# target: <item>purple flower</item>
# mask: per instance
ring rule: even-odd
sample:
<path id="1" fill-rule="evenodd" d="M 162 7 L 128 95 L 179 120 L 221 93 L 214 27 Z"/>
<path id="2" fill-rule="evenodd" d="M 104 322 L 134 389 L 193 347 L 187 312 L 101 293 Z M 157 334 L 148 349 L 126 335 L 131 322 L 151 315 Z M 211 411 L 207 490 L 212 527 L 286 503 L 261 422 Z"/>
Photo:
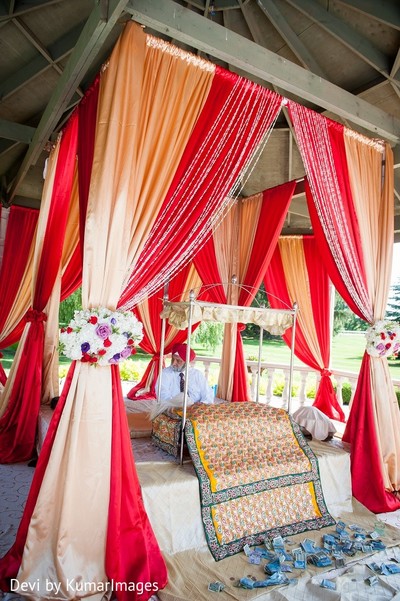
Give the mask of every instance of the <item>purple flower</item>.
<path id="1" fill-rule="evenodd" d="M 108 338 L 112 331 L 108 324 L 104 323 L 100 324 L 96 327 L 95 332 L 97 336 L 104 340 Z"/>
<path id="2" fill-rule="evenodd" d="M 114 354 L 112 358 L 117 362 L 121 359 L 121 354 L 119 353 L 115 353 L 117 354 Z"/>
<path id="3" fill-rule="evenodd" d="M 124 357 L 124 359 L 130 356 L 131 354 L 131 348 L 129 347 L 125 347 L 121 352 L 120 354 L 123 359 Z"/>
<path id="4" fill-rule="evenodd" d="M 116 324 L 116 319 L 115 318 L 111 318 L 110 322 L 114 325 Z"/>
<path id="5" fill-rule="evenodd" d="M 81 344 L 81 349 L 82 353 L 87 353 L 90 349 L 90 344 L 87 342 L 85 342 Z"/>

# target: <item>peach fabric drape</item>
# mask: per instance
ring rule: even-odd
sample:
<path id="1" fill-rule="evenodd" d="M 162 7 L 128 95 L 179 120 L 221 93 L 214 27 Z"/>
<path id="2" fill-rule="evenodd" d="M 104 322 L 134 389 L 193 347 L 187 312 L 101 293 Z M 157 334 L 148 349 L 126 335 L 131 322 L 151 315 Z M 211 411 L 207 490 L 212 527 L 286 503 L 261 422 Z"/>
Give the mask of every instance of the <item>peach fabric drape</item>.
<path id="1" fill-rule="evenodd" d="M 101 307 L 116 308 L 124 282 L 138 257 L 152 225 L 198 114 L 205 100 L 212 76 L 210 72 L 197 69 L 179 57 L 157 51 L 156 47 L 147 45 L 148 38 L 139 26 L 129 23 L 115 48 L 101 79 L 94 156 L 85 230 L 82 293 L 83 308 Z M 106 583 L 105 563 L 111 468 L 112 381 L 110 368 L 77 362 L 73 377 L 28 532 L 21 566 L 18 576 L 19 582 L 56 581 L 62 585 L 58 599 L 71 599 L 73 594 L 68 586 L 68 579 L 79 579 L 83 582 Z M 82 495 L 80 486 L 89 479 L 90 498 Z M 91 599 L 100 600 L 102 593 L 87 594 Z M 184 124 L 175 128 L 177 121 Z"/>
<path id="2" fill-rule="evenodd" d="M 147 301 L 147 299 L 139 303 L 135 309 L 140 316 L 140 320 L 142 321 L 144 330 L 146 331 L 153 348 L 157 348 L 158 344 L 154 337 L 153 329 Z M 187 300 L 188 292 L 192 289 L 197 291 L 201 286 L 201 280 L 193 264 L 190 267 L 185 286 L 185 288 L 182 292 L 187 292 L 187 295 L 181 300 Z M 173 326 L 170 326 L 165 337 L 165 347 L 169 347 L 176 336 L 179 330 Z"/>
<path id="3" fill-rule="evenodd" d="M 5 323 L 1 338 L 3 341 L 11 333 L 29 309 L 31 302 L 32 272 L 33 268 L 33 260 L 35 249 L 35 242 L 36 234 L 33 237 L 29 254 L 19 290 L 16 296 L 15 302 Z"/>
<path id="4" fill-rule="evenodd" d="M 59 140 L 49 157 L 47 172 L 47 176 L 45 181 L 42 195 L 41 208 L 37 227 L 36 236 L 32 245 L 27 265 L 18 296 L 18 300 L 15 304 L 14 310 L 10 314 L 6 322 L 3 334 L 4 338 L 10 332 L 21 319 L 31 305 L 35 289 L 35 269 L 37 269 L 40 258 L 47 221 L 47 218 L 52 197 L 53 187 L 60 145 Z M 26 324 L 17 351 L 14 358 L 6 384 L 0 398 L 0 417 L 3 415 L 8 405 L 9 397 L 12 390 L 20 359 L 30 325 Z"/>
<path id="5" fill-rule="evenodd" d="M 324 365 L 313 317 L 313 313 L 309 288 L 313 284 L 309 280 L 304 254 L 303 237 L 280 237 L 278 243 L 287 286 L 290 297 L 293 302 L 297 301 L 300 305 L 298 316 L 298 321 L 311 352 L 321 370 L 330 367 Z"/>
<path id="6" fill-rule="evenodd" d="M 209 70 L 193 69 L 190 63 L 168 52 L 160 52 L 157 40 L 145 35 L 140 27 L 134 24 L 129 24 L 122 44 L 117 42 L 111 60 L 120 65 L 118 70 L 108 68 L 106 74 L 109 82 L 106 88 L 102 86 L 96 140 L 99 150 L 93 165 L 93 175 L 102 163 L 106 167 L 102 175 L 94 179 L 99 187 L 97 193 L 101 203 L 110 196 L 116 202 L 119 196 L 128 197 L 129 207 L 123 208 L 117 203 L 113 211 L 127 211 L 130 227 L 124 232 L 121 247 L 129 249 L 126 262 L 121 263 L 116 255 L 110 266 L 110 273 L 105 272 L 105 280 L 116 281 L 116 285 L 110 287 L 118 297 L 111 303 L 116 306 L 120 295 L 118 270 L 122 271 L 124 280 L 132 272 L 157 215 L 165 194 L 171 182 L 198 115 L 206 99 L 212 80 L 212 74 Z M 108 223 L 105 218 L 96 224 L 98 236 L 121 237 L 121 230 L 108 230 Z M 99 265 L 103 260 L 88 248 L 91 255 L 90 265 Z M 139 66 L 137 56 L 143 56 L 143 61 Z M 112 108 L 113 113 L 109 122 L 107 116 Z M 114 91 L 119 89 L 118 100 Z"/>
<path id="7" fill-rule="evenodd" d="M 384 319 L 390 284 L 393 247 L 393 221 L 394 217 L 393 180 L 393 151 L 387 143 L 384 154 L 372 144 L 361 142 L 345 130 L 345 144 L 351 188 L 359 223 L 361 240 L 365 261 L 369 300 L 373 309 L 373 321 Z M 400 490 L 400 415 L 392 381 L 389 372 L 387 358 L 370 357 L 370 368 L 376 430 L 381 451 L 382 470 L 386 490 Z M 385 174 L 382 186 L 382 161 L 385 157 Z"/>
<path id="8" fill-rule="evenodd" d="M 231 284 L 231 277 L 236 275 L 238 285 L 242 281 L 247 270 L 255 236 L 256 228 L 250 225 L 258 223 L 263 197 L 261 193 L 236 203 L 222 223 L 213 234 L 215 251 L 218 267 L 228 304 L 238 305 L 239 287 Z M 218 396 L 227 400 L 232 400 L 233 384 L 233 377 L 236 355 L 236 342 L 238 334 L 237 324 L 225 324 L 224 331 L 224 338 L 221 361 L 221 367 L 218 385 Z"/>

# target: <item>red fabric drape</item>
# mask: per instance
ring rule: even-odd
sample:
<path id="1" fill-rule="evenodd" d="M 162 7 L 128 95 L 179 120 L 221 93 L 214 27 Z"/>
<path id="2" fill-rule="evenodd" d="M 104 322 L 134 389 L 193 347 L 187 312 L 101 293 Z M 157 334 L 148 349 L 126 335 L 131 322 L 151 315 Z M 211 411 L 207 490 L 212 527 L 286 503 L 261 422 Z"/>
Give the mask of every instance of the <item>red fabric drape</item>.
<path id="1" fill-rule="evenodd" d="M 281 97 L 243 79 L 237 90 L 238 98 L 252 110 L 258 111 L 259 123 L 251 119 L 241 122 L 241 111 L 236 115 L 230 115 L 226 131 L 216 126 L 222 106 L 239 79 L 236 75 L 217 69 L 211 92 L 181 161 L 178 174 L 167 196 L 170 200 L 174 194 L 174 206 L 180 213 L 180 226 L 178 232 L 169 232 L 169 221 L 163 216 L 158 230 L 153 230 L 148 247 L 142 253 L 150 261 L 142 271 L 133 270 L 133 285 L 127 290 L 120 303 L 130 300 L 133 294 L 147 285 L 152 277 L 164 267 L 166 276 L 172 271 L 174 260 L 183 250 L 187 250 L 196 233 L 203 228 L 228 192 L 236 182 L 241 170 L 252 154 L 260 137 L 255 130 L 267 132 L 281 105 Z M 106 567 L 108 576 L 118 582 L 149 582 L 148 574 L 158 573 L 159 586 L 165 586 L 166 575 L 160 554 L 143 508 L 136 474 L 133 470 L 131 449 L 121 414 L 121 392 L 116 376 L 117 370 L 113 370 L 114 387 L 113 394 L 112 448 L 109 517 L 109 535 L 106 553 Z M 198 207 L 189 206 L 185 199 L 186 190 L 176 191 L 183 175 L 194 161 L 200 168 L 209 157 L 204 151 L 212 147 L 215 161 L 198 190 L 199 181 L 192 183 L 197 192 Z M 221 167 L 228 157 L 233 169 L 222 179 Z M 56 427 L 62 411 L 55 413 L 52 423 L 52 428 Z M 11 574 L 8 566 L 1 562 L 2 575 Z M 245 148 L 235 142 L 240 138 L 237 134 L 241 127 L 241 138 L 245 140 Z M 35 491 L 40 490 L 40 471 L 33 487 Z M 29 507 L 23 517 L 23 523 L 30 523 Z M 208 192 L 211 187 L 214 202 L 207 204 Z M 20 561 L 23 547 L 16 550 Z M 118 598 L 126 598 L 122 592 L 117 591 Z M 35 301 L 40 299 L 42 295 L 35 294 Z M 217 187 L 215 177 L 220 178 Z M 211 136 L 210 127 L 215 127 Z M 17 565 L 14 561 L 14 576 Z M 204 144 L 208 134 L 208 144 Z M 220 143 L 224 135 L 224 144 Z M 131 559 L 135 552 L 135 561 Z M 45 283 L 39 278 L 44 288 Z M 257 105 L 255 97 L 260 101 Z"/>
<path id="2" fill-rule="evenodd" d="M 397 510 L 400 506 L 400 502 L 392 493 L 385 490 L 384 480 L 380 467 L 380 460 L 372 460 L 379 457 L 379 446 L 376 433 L 371 387 L 370 368 L 370 357 L 369 353 L 364 353 L 358 380 L 356 393 L 354 398 L 351 413 L 356 417 L 348 422 L 343 440 L 351 442 L 351 456 L 352 488 L 354 497 L 359 500 L 374 513 L 388 512 Z M 362 391 L 362 397 L 358 391 Z"/>
<path id="3" fill-rule="evenodd" d="M 149 582 L 155 587 L 153 591 L 164 588 L 167 582 L 167 572 L 149 521 L 145 512 L 139 483 L 134 463 L 122 393 L 118 366 L 111 366 L 112 372 L 113 398 L 113 412 L 112 419 L 113 423 L 110 495 L 110 502 L 106 554 L 106 572 L 108 577 L 116 582 L 137 582 L 140 573 L 142 583 Z M 130 601 L 134 599 L 140 599 L 140 594 L 123 591 L 117 593 L 118 599 L 122 601 Z M 158 574 L 158 582 L 152 582 L 151 574 Z"/>
<path id="4" fill-rule="evenodd" d="M 308 180 L 305 187 L 309 213 L 317 244 L 330 278 L 338 292 L 353 311 L 360 317 L 368 321 L 372 321 L 372 310 L 366 289 L 366 277 L 357 218 L 355 212 L 349 181 L 343 135 L 343 126 L 327 120 L 324 126 L 329 139 L 318 139 L 311 126 L 306 122 L 298 118 L 293 120 L 296 131 L 306 138 L 307 143 L 300 143 L 302 156 L 307 172 Z M 330 162 L 323 154 L 330 157 Z M 295 113 L 291 110 L 292 118 Z"/>
<path id="5" fill-rule="evenodd" d="M 84 235 L 88 197 L 93 160 L 97 110 L 100 78 L 97 76 L 93 84 L 87 91 L 78 108 L 78 145 L 79 167 L 78 173 L 79 201 L 80 208 L 79 213 L 79 243 L 62 277 L 61 290 L 61 301 L 69 296 L 81 285 L 82 279 L 82 250 L 84 242 Z"/>
<path id="6" fill-rule="evenodd" d="M 1 359 L 3 358 L 3 354 L 1 352 L 0 355 L 0 384 L 5 385 L 7 378 L 6 374 L 3 367 L 1 363 Z"/>
<path id="7" fill-rule="evenodd" d="M 239 306 L 249 306 L 254 299 L 256 293 L 259 288 L 275 248 L 287 214 L 288 209 L 294 193 L 296 182 L 292 181 L 263 192 L 263 201 L 247 271 L 242 282 L 243 286 L 240 291 L 239 300 Z M 240 333 L 241 328 L 239 325 L 236 347 L 236 355 L 233 384 L 233 395 L 232 400 L 236 400 L 246 398 L 247 386 L 247 373 L 245 364 L 242 339 Z"/>
<path id="8" fill-rule="evenodd" d="M 0 333 L 3 329 L 6 321 L 13 306 L 21 284 L 35 231 L 39 214 L 38 210 L 21 207 L 13 205 L 10 210 L 6 233 L 3 256 L 0 272 Z M 0 348 L 5 348 L 18 341 L 22 333 L 25 323 L 24 318 L 9 335 L 0 343 Z"/>
<path id="9" fill-rule="evenodd" d="M 301 154 L 305 165 L 310 186 L 306 190 L 310 216 L 318 247 L 330 278 L 345 301 L 358 316 L 372 324 L 374 317 L 367 286 L 360 234 L 351 192 L 342 127 L 289 100 L 289 108 Z M 373 511 L 385 512 L 400 508 L 400 503 L 393 494 L 385 490 L 375 424 L 370 371 L 370 358 L 364 356 L 357 386 L 343 440 L 351 443 L 351 459 L 353 490 L 356 498 Z M 369 471 L 368 487 L 359 487 L 358 482 L 364 479 L 366 465 Z"/>
<path id="10" fill-rule="evenodd" d="M 145 301 L 146 302 L 151 325 L 151 332 L 148 332 L 145 326 L 143 330 L 144 336 L 139 346 L 146 352 L 152 355 L 151 359 L 140 382 L 136 385 L 128 392 L 127 397 L 132 400 L 156 399 L 156 383 L 159 373 L 159 354 L 161 342 L 161 323 L 160 314 L 162 310 L 163 300 L 163 289 L 160 289 Z M 190 265 L 186 265 L 170 282 L 168 288 L 168 294 L 170 299 L 177 300 L 181 300 L 182 293 L 186 291 L 186 287 L 187 277 L 190 270 Z M 174 344 L 184 342 L 187 337 L 187 329 L 183 330 L 177 330 L 175 337 L 164 347 L 164 354 L 170 353 Z M 133 310 L 140 322 L 143 322 L 140 304 Z M 166 322 L 165 341 L 169 337 L 172 327 Z M 193 332 L 198 324 L 195 324 L 192 329 Z"/>
<path id="11" fill-rule="evenodd" d="M 32 455 L 35 444 L 35 438 L 41 391 L 44 330 L 43 321 L 46 317 L 42 313 L 49 299 L 59 268 L 61 257 L 75 164 L 77 136 L 77 116 L 73 116 L 70 120 L 64 132 L 60 145 L 51 202 L 37 275 L 33 301 L 33 310 L 28 312 L 27 336 L 6 410 L 0 420 L 0 462 L 9 463 L 28 460 Z"/>
<path id="12" fill-rule="evenodd" d="M 193 246 L 199 233 L 203 231 L 202 241 L 197 240 L 197 245 L 206 241 L 205 231 L 211 232 L 211 218 L 229 195 L 241 172 L 256 149 L 260 139 L 260 129 L 266 133 L 272 124 L 280 109 L 282 98 L 217 66 L 209 94 L 181 160 L 174 178 L 149 237 L 128 284 L 120 299 L 119 306 L 127 307 L 137 292 L 145 288 L 156 275 L 161 276 L 163 281 L 199 249 Z M 227 113 L 228 99 L 236 87 L 234 98 L 240 97 L 243 109 L 251 107 L 259 122 L 247 118 L 243 121 L 240 109 L 235 115 Z M 230 121 L 215 127 L 222 113 Z M 185 180 L 188 173 L 197 175 Z M 238 140 L 245 140 L 246 144 L 238 144 Z M 173 230 L 170 224 L 175 221 Z"/>
<path id="13" fill-rule="evenodd" d="M 44 444 L 42 448 L 23 515 L 14 545 L 0 563 L 0 584 L 4 591 L 9 587 L 9 579 L 15 577 L 18 572 L 20 565 L 28 528 L 44 476 L 59 423 L 68 393 L 75 368 L 75 362 L 72 362 L 63 387 L 62 393 L 55 409 Z M 92 165 L 94 141 L 94 125 L 97 108 L 99 82 L 97 78 L 88 94 L 87 101 L 79 106 L 76 115 L 79 121 L 79 150 L 85 154 L 86 160 L 79 159 L 80 171 L 79 177 L 83 184 L 80 190 L 80 235 L 83 236 L 89 185 Z M 80 247 L 74 254 L 62 279 L 61 298 L 66 298 L 80 283 L 82 271 L 82 253 Z M 76 136 L 78 132 L 77 126 L 78 122 L 74 118 L 74 136 L 70 138 L 72 152 L 77 145 Z M 70 175 L 72 184 L 73 165 L 71 161 L 66 178 Z M 62 141 L 65 140 L 64 153 L 68 151 L 68 138 L 64 137 Z M 59 161 L 62 156 L 60 147 Z M 57 182 L 58 166 L 55 183 Z M 65 217 L 68 213 L 64 208 Z M 36 424 L 37 419 L 31 421 Z M 68 158 L 72 160 L 72 155 Z"/>
<path id="14" fill-rule="evenodd" d="M 263 192 L 263 200 L 247 270 L 243 277 L 242 285 L 251 288 L 248 290 L 241 288 L 239 298 L 239 305 L 246 306 L 250 305 L 259 287 L 275 246 L 284 221 L 297 182 L 290 182 Z M 226 303 L 227 299 L 222 285 L 215 286 L 214 284 L 222 284 L 215 253 L 214 240 L 210 239 L 194 258 L 194 264 L 205 286 L 210 286 L 208 292 L 212 301 L 219 303 Z M 243 345 L 239 330 L 244 328 L 239 324 L 237 338 L 232 401 L 240 401 L 247 400 L 247 375 L 243 351 Z"/>
<path id="15" fill-rule="evenodd" d="M 299 322 L 297 322 L 295 338 L 295 355 L 304 363 L 311 368 L 321 373 L 321 379 L 313 405 L 315 406 L 332 419 L 345 421 L 345 416 L 337 400 L 328 369 L 330 360 L 330 301 L 329 279 L 324 265 L 318 252 L 315 237 L 302 237 L 308 277 L 310 284 L 309 288 L 313 312 L 314 321 L 324 367 L 321 369 L 308 344 Z M 264 280 L 271 308 L 281 309 L 293 306 L 293 302 L 297 300 L 291 298 L 289 294 L 279 248 L 277 246 L 265 276 Z M 287 345 L 291 347 L 292 329 L 288 329 L 283 336 Z"/>
<path id="16" fill-rule="evenodd" d="M 7 553 L 0 561 L 0 589 L 4 591 L 9 590 L 10 586 L 10 579 L 17 575 L 20 565 L 27 534 L 30 522 L 36 503 L 56 434 L 59 422 L 73 375 L 75 367 L 75 361 L 70 366 L 61 395 L 56 407 L 42 448 L 38 460 L 20 524 L 17 532 L 16 539 L 13 545 Z"/>

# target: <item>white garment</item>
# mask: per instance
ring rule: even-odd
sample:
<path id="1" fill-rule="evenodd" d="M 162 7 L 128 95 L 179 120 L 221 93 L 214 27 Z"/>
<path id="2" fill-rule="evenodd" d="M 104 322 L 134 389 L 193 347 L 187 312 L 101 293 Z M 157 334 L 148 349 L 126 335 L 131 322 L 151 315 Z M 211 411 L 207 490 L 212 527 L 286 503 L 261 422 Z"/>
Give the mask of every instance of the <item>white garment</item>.
<path id="1" fill-rule="evenodd" d="M 336 432 L 336 428 L 330 419 L 318 409 L 312 406 L 305 407 L 301 407 L 292 414 L 293 419 L 311 435 L 313 439 L 322 441 Z"/>
<path id="2" fill-rule="evenodd" d="M 200 370 L 190 367 L 188 374 L 188 395 L 193 402 L 200 402 L 208 404 L 213 403 L 214 399 L 213 391 L 207 383 L 205 376 Z M 168 401 L 180 394 L 180 372 L 173 369 L 171 365 L 162 371 L 160 396 L 159 401 Z M 157 380 L 156 391 L 158 391 L 158 382 Z"/>

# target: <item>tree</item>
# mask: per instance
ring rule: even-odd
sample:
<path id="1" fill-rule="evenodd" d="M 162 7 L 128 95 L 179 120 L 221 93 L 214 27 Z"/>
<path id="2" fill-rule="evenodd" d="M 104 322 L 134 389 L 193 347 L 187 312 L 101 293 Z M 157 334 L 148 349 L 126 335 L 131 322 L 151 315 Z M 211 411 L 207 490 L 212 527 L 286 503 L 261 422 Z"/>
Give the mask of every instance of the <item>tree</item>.
<path id="1" fill-rule="evenodd" d="M 389 298 L 386 310 L 386 319 L 393 321 L 400 322 L 400 279 L 399 277 L 391 287 Z"/>
<path id="2" fill-rule="evenodd" d="M 202 345 L 206 347 L 206 349 L 210 350 L 214 353 L 218 345 L 222 343 L 223 333 L 224 327 L 222 323 L 210 322 L 201 322 L 195 333 L 195 342 Z"/>
<path id="3" fill-rule="evenodd" d="M 61 326 L 66 326 L 71 321 L 74 316 L 74 312 L 82 309 L 81 298 L 82 300 L 82 295 L 81 288 L 79 288 L 63 301 L 60 303 L 59 316 L 59 322 Z"/>
<path id="4" fill-rule="evenodd" d="M 334 324 L 333 327 L 333 336 L 344 330 L 351 331 L 364 331 L 368 328 L 369 324 L 364 320 L 355 315 L 342 298 L 335 290 Z"/>

